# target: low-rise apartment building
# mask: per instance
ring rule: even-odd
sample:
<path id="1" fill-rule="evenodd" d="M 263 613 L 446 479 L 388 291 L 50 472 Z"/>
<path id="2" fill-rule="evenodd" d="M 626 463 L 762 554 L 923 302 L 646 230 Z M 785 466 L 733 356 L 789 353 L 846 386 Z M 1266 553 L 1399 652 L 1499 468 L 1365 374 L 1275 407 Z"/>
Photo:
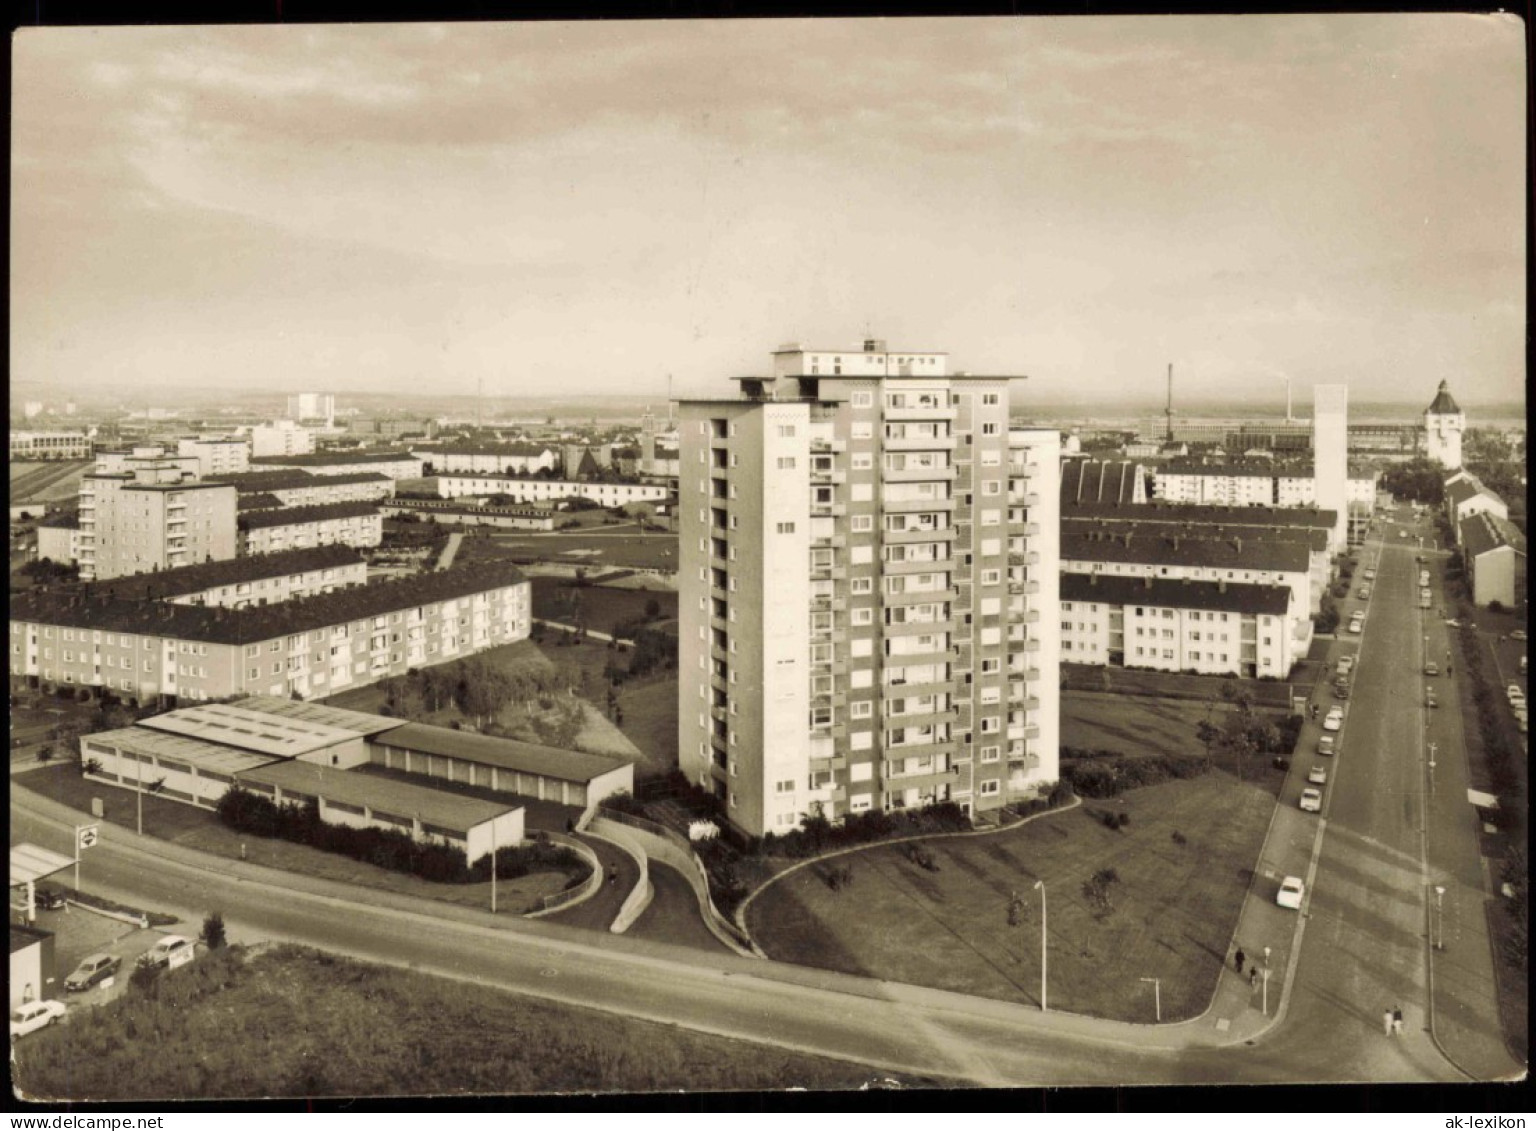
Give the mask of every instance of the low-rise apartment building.
<path id="1" fill-rule="evenodd" d="M 448 499 L 470 496 L 506 495 L 519 503 L 556 503 L 573 497 L 588 499 L 605 507 L 622 506 L 647 502 L 664 502 L 669 496 L 668 488 L 659 484 L 631 483 L 614 483 L 440 474 L 435 478 L 439 496 Z"/>
<path id="2" fill-rule="evenodd" d="M 555 529 L 556 513 L 548 509 L 530 506 L 504 506 L 482 505 L 462 500 L 422 499 L 397 496 L 380 504 L 381 511 L 388 516 L 412 515 L 425 521 L 548 532 Z"/>
<path id="3" fill-rule="evenodd" d="M 252 470 L 301 470 L 318 477 L 326 477 L 370 473 L 384 476 L 392 480 L 420 478 L 423 473 L 424 460 L 408 452 L 339 451 L 292 456 L 265 456 L 252 459 Z"/>
<path id="4" fill-rule="evenodd" d="M 245 554 L 266 554 L 279 551 L 338 544 L 357 548 L 378 546 L 382 540 L 382 512 L 374 503 L 353 501 L 274 509 L 245 511 L 238 518 L 240 553 Z"/>
<path id="5" fill-rule="evenodd" d="M 1066 572 L 1061 578 L 1060 597 L 1062 662 L 1246 677 L 1286 678 L 1295 662 L 1306 655 L 1294 630 L 1291 591 L 1284 586 Z"/>
<path id="6" fill-rule="evenodd" d="M 289 457 L 312 453 L 315 449 L 315 432 L 290 420 L 280 420 L 269 424 L 255 425 L 250 431 L 252 459 L 267 457 Z"/>
<path id="7" fill-rule="evenodd" d="M 495 445 L 450 443 L 437 447 L 412 449 L 412 454 L 430 465 L 431 472 L 438 475 L 451 474 L 479 476 L 529 475 L 538 472 L 556 470 L 560 464 L 560 453 L 552 446 L 530 443 L 514 443 Z"/>
<path id="8" fill-rule="evenodd" d="M 36 531 L 37 543 L 36 557 L 40 560 L 48 560 L 61 564 L 70 564 L 78 561 L 80 525 L 78 511 L 66 511 L 45 517 L 39 521 Z"/>
<path id="9" fill-rule="evenodd" d="M 127 599 L 69 588 L 12 595 L 10 630 L 11 686 L 83 686 L 141 702 L 167 696 L 192 702 L 249 693 L 316 698 L 528 637 L 531 610 L 529 585 L 518 570 L 505 562 L 480 562 L 258 607 L 233 608 Z"/>
<path id="10" fill-rule="evenodd" d="M 1508 519 L 1491 512 L 1476 512 L 1461 522 L 1458 534 L 1474 604 L 1484 608 L 1495 603 L 1511 609 L 1523 607 L 1527 598 L 1526 538 Z"/>
<path id="11" fill-rule="evenodd" d="M 386 476 L 373 472 L 360 472 L 341 475 L 319 476 L 295 469 L 281 469 L 222 476 L 219 481 L 235 486 L 243 500 L 248 500 L 244 510 L 271 508 L 269 499 L 275 499 L 278 506 L 304 506 L 356 501 L 377 501 L 394 495 L 395 482 Z"/>
<path id="12" fill-rule="evenodd" d="M 355 550 L 347 546 L 333 545 L 203 563 L 175 569 L 73 586 L 71 591 L 82 597 L 110 597 L 118 599 L 233 608 L 274 604 L 367 583 L 367 564 Z"/>
<path id="13" fill-rule="evenodd" d="M 1459 537 L 1462 526 L 1467 520 L 1478 514 L 1490 514 L 1502 519 L 1508 520 L 1508 507 L 1504 500 L 1496 493 L 1486 488 L 1476 476 L 1466 470 L 1457 470 L 1444 479 L 1444 506 L 1451 530 Z"/>

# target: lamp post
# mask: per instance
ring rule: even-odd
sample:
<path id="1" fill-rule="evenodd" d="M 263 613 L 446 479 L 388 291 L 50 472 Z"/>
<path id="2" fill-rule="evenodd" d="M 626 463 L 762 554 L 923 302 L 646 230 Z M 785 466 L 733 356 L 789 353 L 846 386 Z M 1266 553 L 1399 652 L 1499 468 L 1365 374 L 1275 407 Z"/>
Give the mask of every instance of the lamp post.
<path id="1" fill-rule="evenodd" d="M 1444 950 L 1443 896 L 1445 892 L 1445 886 L 1437 884 L 1434 889 L 1436 896 L 1436 918 L 1438 922 L 1438 926 L 1432 941 L 1435 949 Z"/>
<path id="2" fill-rule="evenodd" d="M 1268 945 L 1263 948 L 1264 958 L 1264 965 L 1262 973 L 1263 989 L 1262 1006 L 1264 1015 L 1267 1017 L 1267 989 L 1270 972 L 1270 968 L 1269 964 L 1271 949 Z"/>
<path id="3" fill-rule="evenodd" d="M 1428 754 L 1429 786 L 1431 795 L 1433 795 L 1435 787 L 1435 777 L 1434 772 L 1436 765 L 1435 757 L 1437 749 L 1436 744 L 1432 742 L 1428 744 Z"/>
<path id="4" fill-rule="evenodd" d="M 497 849 L 496 840 L 496 820 L 494 816 L 491 821 L 491 911 L 494 916 L 496 912 L 497 893 L 496 856 Z"/>
<path id="5" fill-rule="evenodd" d="M 1156 1020 L 1159 1024 L 1161 1020 L 1160 1005 L 1160 978 L 1152 977 L 1141 977 L 1140 982 L 1151 982 L 1154 986 L 1155 1014 Z"/>
<path id="6" fill-rule="evenodd" d="M 1047 908 L 1046 891 L 1043 880 L 1037 880 L 1034 887 L 1040 891 L 1042 907 L 1041 934 L 1041 1002 L 1042 1012 L 1048 1011 L 1047 998 L 1047 963 L 1048 959 L 1047 944 Z"/>

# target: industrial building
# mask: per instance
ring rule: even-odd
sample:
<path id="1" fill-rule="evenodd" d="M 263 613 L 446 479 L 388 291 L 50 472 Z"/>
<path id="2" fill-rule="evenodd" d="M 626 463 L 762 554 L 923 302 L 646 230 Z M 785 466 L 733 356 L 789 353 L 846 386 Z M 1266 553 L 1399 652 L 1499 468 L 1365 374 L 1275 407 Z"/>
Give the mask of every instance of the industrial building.
<path id="1" fill-rule="evenodd" d="M 62 460 L 85 460 L 93 458 L 94 441 L 84 432 L 64 431 L 52 432 L 14 431 L 10 432 L 9 450 L 11 462 Z"/>
<path id="2" fill-rule="evenodd" d="M 739 398 L 680 404 L 679 760 L 686 776 L 718 798 L 729 821 L 747 834 L 787 831 L 815 812 L 836 820 L 850 813 L 951 801 L 982 817 L 1058 778 L 1056 594 L 1060 440 L 1055 430 L 1009 430 L 1009 378 L 951 375 L 943 353 L 894 351 L 871 339 L 859 350 L 806 350 L 794 345 L 775 351 L 771 376 L 740 378 Z"/>

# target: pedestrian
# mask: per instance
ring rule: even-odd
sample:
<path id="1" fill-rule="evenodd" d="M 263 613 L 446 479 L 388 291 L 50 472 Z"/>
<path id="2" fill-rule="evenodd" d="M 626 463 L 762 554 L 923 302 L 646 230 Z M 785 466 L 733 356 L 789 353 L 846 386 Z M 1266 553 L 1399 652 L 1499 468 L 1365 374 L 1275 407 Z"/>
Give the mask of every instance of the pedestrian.
<path id="1" fill-rule="evenodd" d="M 616 883 L 618 875 L 618 871 L 617 866 L 610 864 L 608 871 L 608 883 L 611 884 Z"/>
<path id="2" fill-rule="evenodd" d="M 1400 1006 L 1394 1008 L 1392 1019 L 1392 1027 L 1394 1035 L 1401 1035 L 1403 1031 L 1403 1012 Z"/>
<path id="3" fill-rule="evenodd" d="M 1234 955 L 1235 967 L 1239 974 L 1243 973 L 1246 957 L 1244 951 L 1239 947 Z"/>
<path id="4" fill-rule="evenodd" d="M 1251 991 L 1256 986 L 1259 976 L 1259 968 L 1255 965 L 1250 968 L 1249 975 L 1249 982 Z"/>
<path id="5" fill-rule="evenodd" d="M 1383 1016 L 1384 1024 L 1384 1035 L 1391 1036 L 1393 1032 L 1393 1024 L 1394 1016 L 1391 1008 L 1387 1008 L 1384 1012 Z"/>

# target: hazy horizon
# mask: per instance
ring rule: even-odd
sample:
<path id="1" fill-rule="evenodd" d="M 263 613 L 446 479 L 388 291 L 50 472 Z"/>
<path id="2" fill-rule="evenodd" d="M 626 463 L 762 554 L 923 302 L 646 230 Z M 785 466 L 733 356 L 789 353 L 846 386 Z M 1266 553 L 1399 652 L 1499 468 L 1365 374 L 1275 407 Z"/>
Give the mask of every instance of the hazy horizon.
<path id="1" fill-rule="evenodd" d="M 1428 403 L 1442 377 L 1464 405 L 1518 403 L 1525 393 L 1524 27 L 1511 15 L 1386 15 L 717 21 L 335 26 L 24 28 L 13 37 L 11 361 L 12 380 L 91 389 L 198 386 L 364 392 L 504 396 L 564 388 L 665 399 L 720 394 L 732 375 L 762 371 L 781 342 L 854 350 L 867 333 L 900 348 L 949 350 L 953 370 L 1029 374 L 1019 393 L 1037 403 L 1161 404 L 1167 364 L 1176 365 L 1176 399 L 1283 404 L 1287 376 L 1299 412 L 1313 384 L 1347 382 L 1354 402 Z"/>

